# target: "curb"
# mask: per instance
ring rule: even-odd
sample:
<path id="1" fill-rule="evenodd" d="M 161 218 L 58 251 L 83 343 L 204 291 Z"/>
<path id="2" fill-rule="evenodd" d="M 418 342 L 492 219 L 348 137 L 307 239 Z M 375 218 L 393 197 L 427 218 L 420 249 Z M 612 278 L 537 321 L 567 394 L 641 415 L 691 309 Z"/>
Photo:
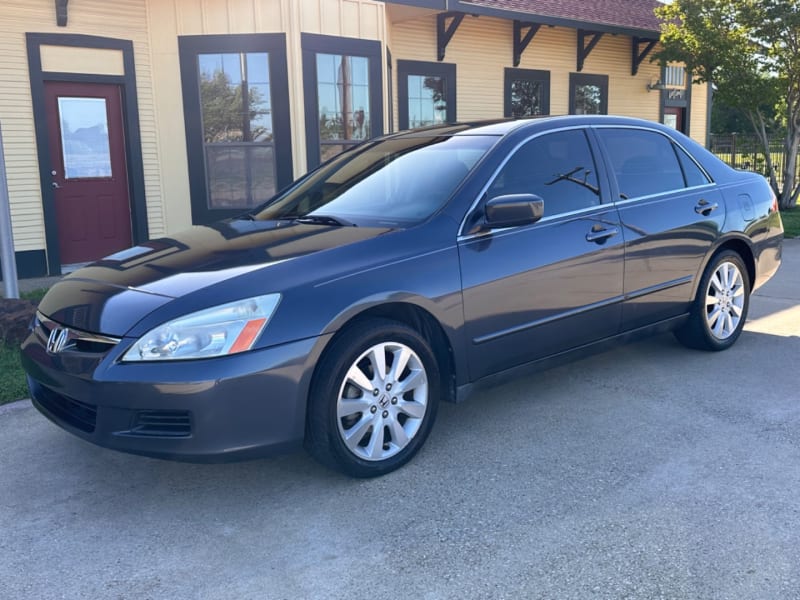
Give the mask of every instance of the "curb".
<path id="1" fill-rule="evenodd" d="M 22 399 L 5 404 L 0 406 L 0 416 L 13 411 L 22 410 L 26 408 L 31 408 L 32 406 L 30 399 Z"/>

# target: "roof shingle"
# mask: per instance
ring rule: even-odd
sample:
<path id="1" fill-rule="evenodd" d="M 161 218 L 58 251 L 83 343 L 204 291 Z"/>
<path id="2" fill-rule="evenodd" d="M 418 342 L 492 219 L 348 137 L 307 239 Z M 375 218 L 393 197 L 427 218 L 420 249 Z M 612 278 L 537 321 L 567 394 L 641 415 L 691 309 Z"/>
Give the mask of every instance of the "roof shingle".
<path id="1" fill-rule="evenodd" d="M 596 24 L 609 27 L 656 32 L 660 32 L 660 22 L 653 10 L 662 4 L 657 0 L 478 0 L 460 0 L 458 3 L 462 9 L 467 10 L 469 5 L 493 10 L 527 14 L 533 22 L 537 16 L 549 19 L 554 19 L 587 24 Z"/>

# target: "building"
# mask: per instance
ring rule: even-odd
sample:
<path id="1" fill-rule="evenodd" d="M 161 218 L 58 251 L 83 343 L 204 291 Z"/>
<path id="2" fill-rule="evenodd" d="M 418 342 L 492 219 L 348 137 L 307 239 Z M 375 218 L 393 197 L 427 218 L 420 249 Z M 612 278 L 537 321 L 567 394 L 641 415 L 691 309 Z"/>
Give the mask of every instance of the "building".
<path id="1" fill-rule="evenodd" d="M 3 133 L 19 276 L 54 274 L 156 236 L 231 215 L 260 202 L 334 153 L 379 133 L 453 120 L 465 121 L 514 115 L 595 112 L 629 115 L 666 122 L 705 143 L 708 118 L 708 88 L 689 85 L 682 66 L 661 67 L 650 60 L 658 39 L 657 0 L 189 0 L 6 0 L 0 7 L 0 123 Z"/>

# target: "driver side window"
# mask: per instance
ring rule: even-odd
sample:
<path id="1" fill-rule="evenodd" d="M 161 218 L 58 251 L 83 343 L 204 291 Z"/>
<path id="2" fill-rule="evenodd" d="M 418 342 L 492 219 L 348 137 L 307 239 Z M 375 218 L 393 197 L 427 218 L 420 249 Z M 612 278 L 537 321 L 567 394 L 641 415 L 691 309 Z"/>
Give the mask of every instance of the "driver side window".
<path id="1" fill-rule="evenodd" d="M 582 130 L 569 130 L 540 136 L 526 143 L 514 153 L 488 189 L 487 199 L 502 195 L 526 193 L 538 195 L 544 200 L 544 217 L 567 213 L 600 204 L 600 191 L 596 167 L 586 135 Z"/>

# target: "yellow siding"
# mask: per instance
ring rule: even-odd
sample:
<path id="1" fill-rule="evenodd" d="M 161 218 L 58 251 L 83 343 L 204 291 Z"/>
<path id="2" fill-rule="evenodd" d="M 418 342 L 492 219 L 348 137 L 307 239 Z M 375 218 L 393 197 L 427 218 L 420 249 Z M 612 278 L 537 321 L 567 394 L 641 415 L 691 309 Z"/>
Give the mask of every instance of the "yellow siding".
<path id="1" fill-rule="evenodd" d="M 62 72 L 88 74 L 97 74 L 119 76 L 125 76 L 123 52 L 119 50 L 42 45 L 40 51 L 42 70 L 48 72 Z"/>
<path id="2" fill-rule="evenodd" d="M 444 62 L 457 64 L 457 118 L 462 121 L 503 116 L 504 67 L 513 67 L 513 22 L 509 20 L 467 16 L 448 45 Z M 660 74 L 658 65 L 644 60 L 636 77 L 631 76 L 631 39 L 626 36 L 614 36 L 606 34 L 586 60 L 582 73 L 609 75 L 609 113 L 627 115 L 657 121 L 659 114 L 659 93 L 648 93 L 646 83 L 657 80 Z M 577 32 L 573 29 L 542 27 L 522 56 L 519 68 L 549 70 L 551 74 L 550 114 L 566 114 L 569 110 L 569 74 L 576 71 Z M 390 25 L 393 58 L 436 62 L 436 16 L 432 15 L 396 22 Z"/>
<path id="3" fill-rule="evenodd" d="M 706 146 L 707 128 L 708 92 L 707 84 L 692 85 L 691 96 L 690 137 L 701 144 Z"/>
<path id="4" fill-rule="evenodd" d="M 0 4 L 0 80 L 3 92 L 0 96 L 0 120 L 3 130 L 15 247 L 17 251 L 45 249 L 45 240 L 39 172 L 25 38 L 25 32 L 69 34 L 76 33 L 131 40 L 134 46 L 146 191 L 148 208 L 148 220 L 151 233 L 158 236 L 164 229 L 156 132 L 154 117 L 145 0 L 85 0 L 70 4 L 68 28 L 56 26 L 52 0 L 6 0 Z M 87 72 L 87 62 L 77 60 L 68 71 Z M 52 63 L 48 65 L 63 70 L 69 65 Z"/>

